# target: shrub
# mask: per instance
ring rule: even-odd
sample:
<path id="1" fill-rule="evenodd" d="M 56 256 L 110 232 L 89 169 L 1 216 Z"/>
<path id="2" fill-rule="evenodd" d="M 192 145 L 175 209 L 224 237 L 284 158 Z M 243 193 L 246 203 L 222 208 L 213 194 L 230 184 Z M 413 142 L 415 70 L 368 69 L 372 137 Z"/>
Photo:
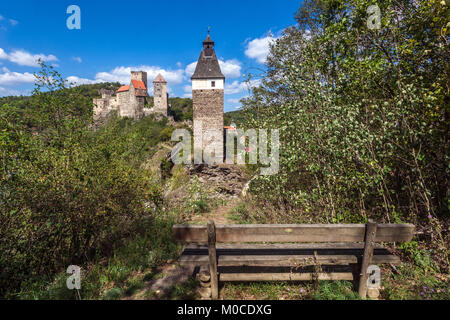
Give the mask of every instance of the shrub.
<path id="1" fill-rule="evenodd" d="M 146 137 L 148 127 L 163 128 L 165 123 L 158 124 L 149 119 L 133 125 L 126 120 L 114 120 L 106 127 L 95 133 L 89 128 L 92 106 L 85 97 L 68 88 L 57 72 L 43 65 L 31 103 L 26 111 L 4 104 L 0 111 L 0 249 L 0 296 L 12 297 L 22 287 L 45 275 L 51 281 L 53 274 L 66 269 L 69 264 L 80 264 L 97 256 L 112 254 L 114 247 L 136 231 L 139 225 L 154 218 L 154 209 L 161 203 L 160 188 L 154 181 L 150 173 L 140 167 L 140 159 L 144 159 L 150 143 Z M 32 131 L 23 120 L 23 114 L 28 114 L 31 120 L 41 124 Z M 153 142 L 157 141 L 160 129 L 158 129 Z"/>

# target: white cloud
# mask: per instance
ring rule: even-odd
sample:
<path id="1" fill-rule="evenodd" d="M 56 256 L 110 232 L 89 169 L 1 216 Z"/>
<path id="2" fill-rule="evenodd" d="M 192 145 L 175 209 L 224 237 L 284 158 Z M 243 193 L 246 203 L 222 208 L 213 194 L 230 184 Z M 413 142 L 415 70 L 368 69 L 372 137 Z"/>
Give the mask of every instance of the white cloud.
<path id="1" fill-rule="evenodd" d="M 234 59 L 225 61 L 219 60 L 219 64 L 222 72 L 227 78 L 237 78 L 241 76 L 241 64 L 238 60 Z"/>
<path id="2" fill-rule="evenodd" d="M 147 75 L 149 84 L 154 80 L 160 72 L 167 82 L 173 84 L 178 84 L 182 82 L 183 78 L 184 70 L 180 69 L 176 70 L 166 70 L 156 66 L 149 66 L 127 67 L 122 67 L 117 67 L 112 70 L 108 72 L 101 72 L 97 73 L 94 79 L 83 78 L 76 76 L 69 76 L 66 80 L 75 85 L 92 84 L 104 82 L 118 82 L 122 84 L 130 84 L 131 71 L 143 71 L 147 72 Z M 172 90 L 168 85 L 168 88 L 169 94 Z M 152 89 L 150 85 L 149 90 L 151 94 Z"/>
<path id="3" fill-rule="evenodd" d="M 34 75 L 28 72 L 22 73 L 14 72 L 10 72 L 8 69 L 4 68 L 1 70 L 5 73 L 0 73 L 0 84 L 3 85 L 8 85 L 20 83 L 34 83 L 35 79 Z"/>
<path id="4" fill-rule="evenodd" d="M 270 44 L 274 42 L 277 39 L 270 35 L 269 36 L 262 38 L 252 40 L 247 44 L 247 48 L 244 54 L 250 58 L 255 59 L 260 63 L 265 63 L 268 55 L 270 51 Z"/>
<path id="5" fill-rule="evenodd" d="M 92 80 L 84 78 L 82 78 L 75 76 L 69 76 L 66 80 L 71 84 L 75 85 L 92 84 L 102 82 L 97 80 Z"/>
<path id="6" fill-rule="evenodd" d="M 174 70 L 166 70 L 161 68 L 157 66 L 147 66 L 143 66 L 133 67 L 118 67 L 108 72 L 101 72 L 96 74 L 95 79 L 101 82 L 119 82 L 123 84 L 126 84 L 130 82 L 131 71 L 143 71 L 147 72 L 149 82 L 152 82 L 155 77 L 160 73 L 165 79 L 168 83 L 177 84 L 181 83 L 183 80 L 183 76 L 184 72 L 182 69 Z"/>
<path id="7" fill-rule="evenodd" d="M 8 56 L 5 51 L 1 48 L 0 49 L 0 59 L 7 59 Z"/>
<path id="8" fill-rule="evenodd" d="M 38 61 L 39 59 L 45 62 L 52 61 L 58 61 L 57 57 L 53 55 L 35 54 L 34 55 L 22 50 L 16 50 L 8 54 L 0 47 L 0 59 L 4 59 L 22 66 L 28 66 L 37 67 L 39 66 Z"/>
<path id="9" fill-rule="evenodd" d="M 176 65 L 177 67 L 181 68 L 182 67 L 182 63 L 181 62 L 177 62 Z"/>
<path id="10" fill-rule="evenodd" d="M 12 26 L 16 26 L 19 22 L 17 20 L 13 19 L 8 19 L 2 15 L 0 15 L 0 21 L 5 20 L 7 20 Z M 6 28 L 4 27 L 1 29 L 6 30 Z"/>
<path id="11" fill-rule="evenodd" d="M 261 81 L 254 79 L 256 80 L 251 80 L 248 82 L 243 82 L 235 81 L 230 84 L 226 84 L 225 87 L 225 94 L 234 94 L 239 93 L 243 91 L 248 90 L 259 85 L 260 85 Z"/>
<path id="12" fill-rule="evenodd" d="M 232 104 L 236 104 L 240 103 L 241 98 L 236 98 L 238 99 L 227 99 L 227 102 Z"/>
<path id="13" fill-rule="evenodd" d="M 74 57 L 71 59 L 79 63 L 82 63 L 82 58 L 80 57 Z"/>
<path id="14" fill-rule="evenodd" d="M 195 71 L 195 70 L 197 63 L 198 62 L 194 62 L 190 64 L 186 67 L 185 72 L 189 77 L 192 76 Z"/>
<path id="15" fill-rule="evenodd" d="M 16 96 L 21 95 L 21 92 L 17 91 L 18 90 L 11 89 L 0 87 L 0 97 L 3 96 Z"/>
<path id="16" fill-rule="evenodd" d="M 19 65 L 24 66 L 32 66 L 36 67 L 39 66 L 38 61 L 39 59 L 45 62 L 52 61 L 58 61 L 57 57 L 53 55 L 49 54 L 51 55 L 37 54 L 33 55 L 27 52 L 19 50 L 18 50 L 9 54 L 9 56 L 8 60 Z"/>
<path id="17" fill-rule="evenodd" d="M 218 60 L 222 72 L 226 78 L 237 78 L 241 76 L 241 64 L 237 59 L 233 59 L 224 61 L 220 59 Z M 185 68 L 185 73 L 190 77 L 192 76 L 195 71 L 196 66 L 198 62 L 194 62 L 190 64 Z"/>

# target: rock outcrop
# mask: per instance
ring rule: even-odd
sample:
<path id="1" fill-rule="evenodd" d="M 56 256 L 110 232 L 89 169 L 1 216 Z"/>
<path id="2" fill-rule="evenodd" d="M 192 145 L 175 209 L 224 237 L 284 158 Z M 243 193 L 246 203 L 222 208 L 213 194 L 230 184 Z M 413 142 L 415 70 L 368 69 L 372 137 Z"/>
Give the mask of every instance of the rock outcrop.
<path id="1" fill-rule="evenodd" d="M 215 186 L 218 191 L 222 194 L 229 197 L 236 197 L 240 195 L 244 187 L 247 180 L 245 173 L 242 170 L 240 166 L 232 165 L 211 165 L 202 164 L 198 165 L 191 165 L 187 166 L 190 175 L 194 175 L 198 176 L 199 180 L 205 184 L 211 186 Z"/>

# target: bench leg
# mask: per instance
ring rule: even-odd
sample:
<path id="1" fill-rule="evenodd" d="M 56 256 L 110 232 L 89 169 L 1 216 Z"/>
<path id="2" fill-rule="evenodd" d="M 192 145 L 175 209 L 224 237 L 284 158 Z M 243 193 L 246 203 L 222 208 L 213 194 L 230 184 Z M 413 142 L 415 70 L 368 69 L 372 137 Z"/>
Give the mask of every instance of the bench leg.
<path id="1" fill-rule="evenodd" d="M 358 292 L 361 298 L 366 298 L 367 290 L 367 280 L 368 278 L 367 269 L 371 263 L 373 255 L 374 243 L 375 238 L 377 229 L 377 225 L 374 221 L 369 221 L 366 226 L 365 242 L 364 249 L 364 253 L 361 265 L 360 273 L 359 278 L 359 285 Z"/>
<path id="2" fill-rule="evenodd" d="M 207 225 L 208 235 L 208 244 L 209 262 L 211 282 L 212 298 L 214 300 L 218 299 L 218 281 L 217 266 L 216 243 L 216 231 L 214 221 L 210 220 Z"/>

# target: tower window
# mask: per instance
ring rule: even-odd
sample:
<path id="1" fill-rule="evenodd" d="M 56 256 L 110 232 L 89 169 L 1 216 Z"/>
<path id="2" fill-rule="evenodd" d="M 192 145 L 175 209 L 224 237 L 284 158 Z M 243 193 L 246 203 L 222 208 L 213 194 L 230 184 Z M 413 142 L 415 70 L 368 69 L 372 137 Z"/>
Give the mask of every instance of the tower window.
<path id="1" fill-rule="evenodd" d="M 215 81 L 211 81 L 211 87 L 215 87 Z"/>

